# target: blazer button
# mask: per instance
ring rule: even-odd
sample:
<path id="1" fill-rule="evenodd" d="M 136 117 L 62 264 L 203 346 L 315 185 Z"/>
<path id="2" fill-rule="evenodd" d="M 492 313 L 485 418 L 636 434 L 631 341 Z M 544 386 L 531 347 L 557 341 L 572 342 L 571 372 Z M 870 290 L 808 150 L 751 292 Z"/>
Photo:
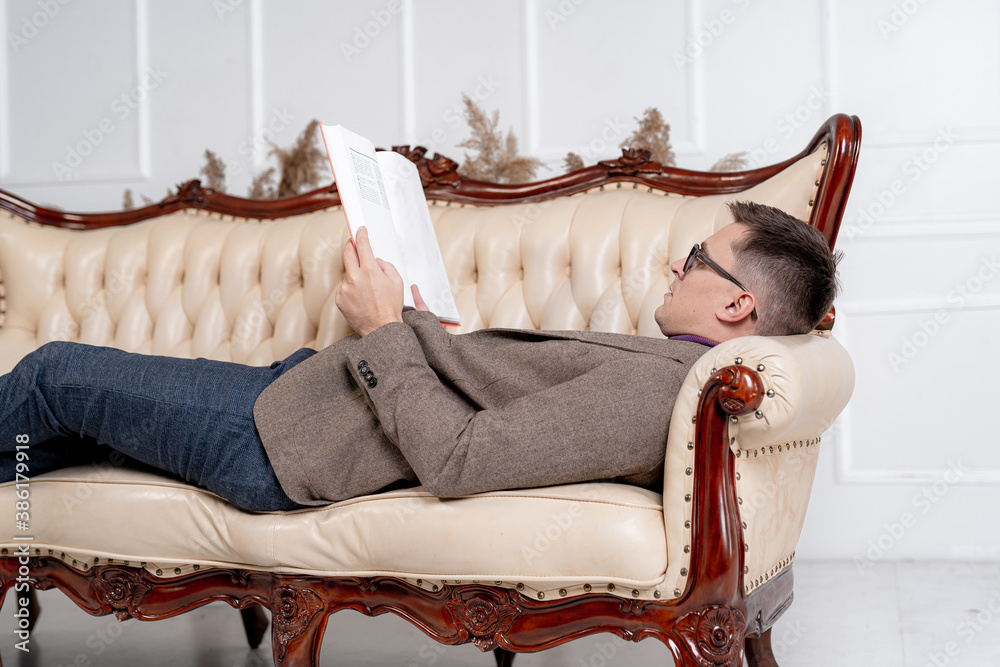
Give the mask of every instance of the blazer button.
<path id="1" fill-rule="evenodd" d="M 378 379 L 373 376 L 368 376 L 367 378 L 366 376 L 368 386 L 373 389 L 377 384 L 377 380 Z"/>
<path id="2" fill-rule="evenodd" d="M 365 360 L 360 360 L 357 367 L 360 373 L 364 374 L 368 372 L 369 368 L 368 362 Z"/>

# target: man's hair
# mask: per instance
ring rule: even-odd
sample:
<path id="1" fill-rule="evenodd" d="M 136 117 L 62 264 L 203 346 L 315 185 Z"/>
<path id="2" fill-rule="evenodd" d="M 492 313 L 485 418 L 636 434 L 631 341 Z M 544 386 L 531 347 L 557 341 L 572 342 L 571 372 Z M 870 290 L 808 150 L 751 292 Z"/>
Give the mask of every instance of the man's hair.
<path id="1" fill-rule="evenodd" d="M 733 272 L 755 295 L 758 318 L 754 334 L 767 336 L 807 333 L 816 327 L 828 313 L 838 291 L 837 266 L 843 253 L 832 253 L 827 241 L 820 232 L 806 223 L 776 208 L 752 202 L 729 202 L 729 209 L 735 221 L 746 226 L 748 231 L 732 244 L 735 261 Z"/>

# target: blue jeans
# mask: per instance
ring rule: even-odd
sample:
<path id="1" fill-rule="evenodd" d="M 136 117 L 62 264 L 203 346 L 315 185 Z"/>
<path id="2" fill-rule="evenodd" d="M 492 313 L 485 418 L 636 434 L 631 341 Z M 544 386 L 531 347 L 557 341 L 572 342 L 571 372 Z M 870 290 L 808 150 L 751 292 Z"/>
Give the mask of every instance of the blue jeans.
<path id="1" fill-rule="evenodd" d="M 9 374 L 0 377 L 0 482 L 15 479 L 15 447 L 28 438 L 29 476 L 95 459 L 109 448 L 218 494 L 241 509 L 253 511 L 289 510 L 303 507 L 287 497 L 277 481 L 253 421 L 252 407 L 261 391 L 290 368 L 316 352 L 304 347 L 284 360 L 263 368 L 203 359 L 186 359 L 128 353 L 117 349 L 53 341 L 26 355 Z"/>

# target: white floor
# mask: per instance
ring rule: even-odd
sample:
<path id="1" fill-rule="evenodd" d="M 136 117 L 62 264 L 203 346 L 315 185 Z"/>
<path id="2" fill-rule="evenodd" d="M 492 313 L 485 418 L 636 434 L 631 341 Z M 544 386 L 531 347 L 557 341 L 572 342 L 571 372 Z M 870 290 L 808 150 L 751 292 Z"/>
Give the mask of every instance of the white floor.
<path id="1" fill-rule="evenodd" d="M 854 563 L 843 561 L 795 562 L 796 600 L 772 631 L 775 654 L 781 667 L 1000 667 L 1000 563 L 881 562 L 860 571 Z M 173 619 L 147 623 L 130 620 L 120 624 L 113 616 L 89 617 L 58 591 L 41 592 L 42 615 L 30 638 L 30 654 L 14 649 L 12 606 L 8 601 L 0 614 L 0 635 L 0 654 L 7 666 L 82 667 L 112 666 L 259 667 L 271 664 L 269 644 L 253 652 L 247 649 L 238 612 L 223 603 L 215 603 Z M 404 621 L 389 615 L 372 619 L 347 610 L 331 617 L 324 640 L 321 664 L 330 666 L 453 667 L 493 667 L 492 654 L 482 654 L 472 645 L 441 647 Z M 628 644 L 610 635 L 596 635 L 541 653 L 519 655 L 514 663 L 519 667 L 590 667 L 670 665 L 669 651 L 655 639 Z"/>

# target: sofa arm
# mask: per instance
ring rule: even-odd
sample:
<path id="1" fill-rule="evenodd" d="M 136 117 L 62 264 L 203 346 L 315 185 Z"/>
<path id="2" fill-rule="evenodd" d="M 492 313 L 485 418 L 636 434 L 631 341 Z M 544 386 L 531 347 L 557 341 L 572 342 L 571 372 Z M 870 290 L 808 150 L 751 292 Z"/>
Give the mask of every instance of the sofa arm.
<path id="1" fill-rule="evenodd" d="M 700 392 L 716 370 L 737 364 L 757 371 L 764 393 L 760 406 L 729 421 L 729 447 L 734 456 L 735 487 L 742 532 L 744 593 L 775 576 L 791 562 L 802 527 L 817 462 L 820 437 L 847 404 L 854 387 L 854 368 L 846 349 L 826 333 L 779 337 L 744 337 L 721 343 L 703 356 L 690 371 L 675 403 L 666 452 L 664 487 L 664 513 L 668 553 L 668 568 L 663 587 L 670 596 L 686 587 L 691 560 L 693 500 L 695 468 L 695 422 Z"/>

